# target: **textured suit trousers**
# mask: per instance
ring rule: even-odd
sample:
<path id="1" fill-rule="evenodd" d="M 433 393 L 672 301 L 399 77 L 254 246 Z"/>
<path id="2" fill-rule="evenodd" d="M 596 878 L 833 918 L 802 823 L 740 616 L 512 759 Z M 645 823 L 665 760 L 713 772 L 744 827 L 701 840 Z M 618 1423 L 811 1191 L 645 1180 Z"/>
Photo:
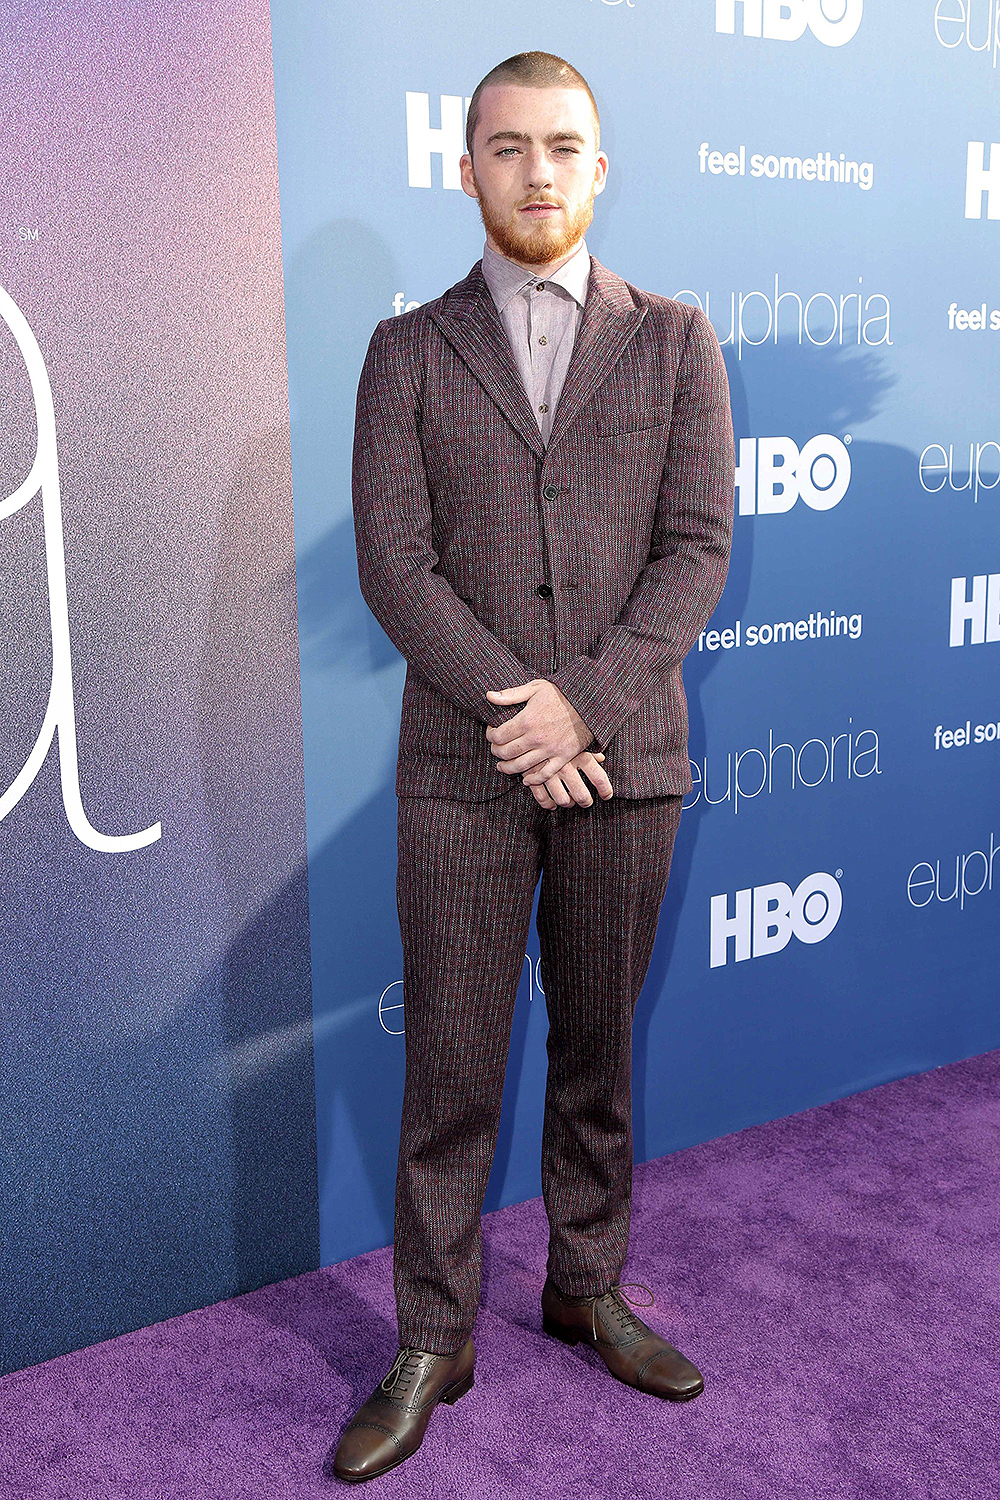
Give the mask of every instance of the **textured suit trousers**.
<path id="1" fill-rule="evenodd" d="M 548 1018 L 548 1066 L 541 1148 L 542 1189 L 550 1227 L 548 1271 L 567 1295 L 601 1294 L 620 1278 L 628 1246 L 633 1162 L 631 1095 L 633 1017 L 650 959 L 681 812 L 681 795 L 595 800 L 591 806 L 544 810 L 520 781 L 509 793 L 483 802 L 420 796 L 399 798 L 397 901 L 403 952 L 405 1076 L 396 1191 L 393 1271 L 400 1343 L 439 1353 L 455 1351 L 472 1332 L 480 1302 L 482 1205 L 496 1145 L 515 1000 L 524 965 L 535 889 L 541 875 L 537 923 L 541 977 Z"/>

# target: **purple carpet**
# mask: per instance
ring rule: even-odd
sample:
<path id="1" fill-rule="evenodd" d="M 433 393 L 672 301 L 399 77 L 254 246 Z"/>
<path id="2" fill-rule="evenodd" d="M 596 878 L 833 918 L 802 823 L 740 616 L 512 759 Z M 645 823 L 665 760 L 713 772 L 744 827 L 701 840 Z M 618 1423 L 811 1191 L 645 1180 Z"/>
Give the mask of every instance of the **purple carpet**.
<path id="1" fill-rule="evenodd" d="M 92 1500 L 288 1500 L 349 1493 L 436 1500 L 525 1497 L 703 1500 L 995 1500 L 1000 1493 L 1000 1193 L 1000 1051 L 992 1051 L 673 1154 L 636 1169 L 632 1249 L 625 1277 L 648 1284 L 658 1300 L 645 1317 L 702 1368 L 706 1391 L 690 1404 L 663 1403 L 614 1382 L 592 1351 L 566 1348 L 540 1333 L 537 1303 L 544 1271 L 546 1224 L 541 1199 L 487 1216 L 484 1304 L 477 1329 L 477 1385 L 453 1408 L 438 1407 L 421 1451 L 382 1479 L 350 1489 L 320 1472 L 324 1455 L 348 1415 L 385 1371 L 395 1348 L 389 1252 L 382 1250 L 59 1358 L 0 1380 L 0 1496 Z"/>

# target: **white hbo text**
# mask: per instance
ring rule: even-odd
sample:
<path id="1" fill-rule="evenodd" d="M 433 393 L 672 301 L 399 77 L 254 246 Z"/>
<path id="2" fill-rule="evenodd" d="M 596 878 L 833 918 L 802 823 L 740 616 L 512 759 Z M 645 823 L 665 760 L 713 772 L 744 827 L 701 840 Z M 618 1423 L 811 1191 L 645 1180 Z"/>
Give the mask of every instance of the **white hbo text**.
<path id="1" fill-rule="evenodd" d="M 729 915 L 729 898 L 725 893 L 711 897 L 710 967 L 726 966 L 729 955 L 729 942 L 733 942 L 735 962 L 782 952 L 793 935 L 802 943 L 815 944 L 826 938 L 837 925 L 842 911 L 842 892 L 837 880 L 827 872 L 816 872 L 800 881 L 794 891 L 784 882 L 780 881 L 736 892 L 734 914 Z"/>
<path id="2" fill-rule="evenodd" d="M 818 41 L 827 46 L 838 47 L 847 43 L 856 35 L 863 17 L 863 0 L 715 0 L 716 32 L 733 35 L 736 31 L 737 5 L 742 15 L 742 36 L 783 41 L 797 41 L 808 29 Z"/>
<path id="3" fill-rule="evenodd" d="M 820 434 L 810 439 L 800 450 L 794 440 L 788 437 L 740 438 L 735 479 L 739 515 L 781 514 L 791 510 L 799 499 L 816 512 L 830 510 L 844 498 L 850 484 L 852 468 L 848 446 L 833 434 Z"/>
<path id="4" fill-rule="evenodd" d="M 949 646 L 953 647 L 1000 642 L 1000 573 L 972 576 L 970 593 L 968 578 L 952 578 L 951 585 Z M 969 640 L 966 642 L 966 625 L 969 625 Z"/>
<path id="5" fill-rule="evenodd" d="M 986 143 L 982 141 L 968 141 L 967 148 L 965 216 L 969 219 L 982 219 L 984 200 L 986 205 L 986 217 L 991 220 L 1000 219 L 1000 143 L 995 142 L 989 143 L 989 164 L 986 163 Z"/>

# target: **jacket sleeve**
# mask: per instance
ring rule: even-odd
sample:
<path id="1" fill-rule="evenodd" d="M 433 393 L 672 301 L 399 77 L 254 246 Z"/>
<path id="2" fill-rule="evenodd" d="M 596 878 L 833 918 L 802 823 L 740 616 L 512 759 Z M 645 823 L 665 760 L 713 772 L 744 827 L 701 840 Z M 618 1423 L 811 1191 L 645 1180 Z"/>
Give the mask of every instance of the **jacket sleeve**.
<path id="1" fill-rule="evenodd" d="M 605 750 L 625 721 L 683 660 L 716 606 L 726 581 L 732 537 L 735 476 L 734 442 L 727 373 L 718 340 L 707 316 L 696 307 L 690 320 L 676 380 L 666 460 L 660 484 L 649 555 L 618 620 L 603 634 L 595 655 L 577 655 L 551 676 L 592 731 L 600 750 Z"/>
<path id="2" fill-rule="evenodd" d="M 392 318 L 381 319 L 372 334 L 358 385 L 352 468 L 352 494 L 360 589 L 365 601 L 403 657 L 449 700 L 485 725 L 500 726 L 524 705 L 493 705 L 485 697 L 486 690 L 518 686 L 537 677 L 483 624 L 436 569 L 439 560 L 432 544 L 432 512 L 419 431 L 420 373 L 407 358 Z"/>

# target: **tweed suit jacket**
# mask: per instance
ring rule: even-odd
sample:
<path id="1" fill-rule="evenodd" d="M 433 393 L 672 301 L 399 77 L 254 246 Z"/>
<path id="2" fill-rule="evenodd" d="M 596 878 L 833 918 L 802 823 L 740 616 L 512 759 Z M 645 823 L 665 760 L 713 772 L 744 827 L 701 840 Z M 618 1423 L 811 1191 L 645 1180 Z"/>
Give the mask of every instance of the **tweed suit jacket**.
<path id="1" fill-rule="evenodd" d="M 543 677 L 557 684 L 590 728 L 617 796 L 648 797 L 691 790 L 682 663 L 720 598 L 728 567 L 734 506 L 734 444 L 726 369 L 714 330 L 701 310 L 633 286 L 592 258 L 585 304 L 547 446 L 542 439 L 479 260 L 465 278 L 429 303 L 378 323 L 370 339 L 357 390 L 352 489 L 360 589 L 367 604 L 406 661 L 395 786 L 397 795 L 483 800 L 524 788 L 519 775 L 500 772 L 484 728 L 510 720 L 523 705 L 492 705 L 484 693 Z"/>

